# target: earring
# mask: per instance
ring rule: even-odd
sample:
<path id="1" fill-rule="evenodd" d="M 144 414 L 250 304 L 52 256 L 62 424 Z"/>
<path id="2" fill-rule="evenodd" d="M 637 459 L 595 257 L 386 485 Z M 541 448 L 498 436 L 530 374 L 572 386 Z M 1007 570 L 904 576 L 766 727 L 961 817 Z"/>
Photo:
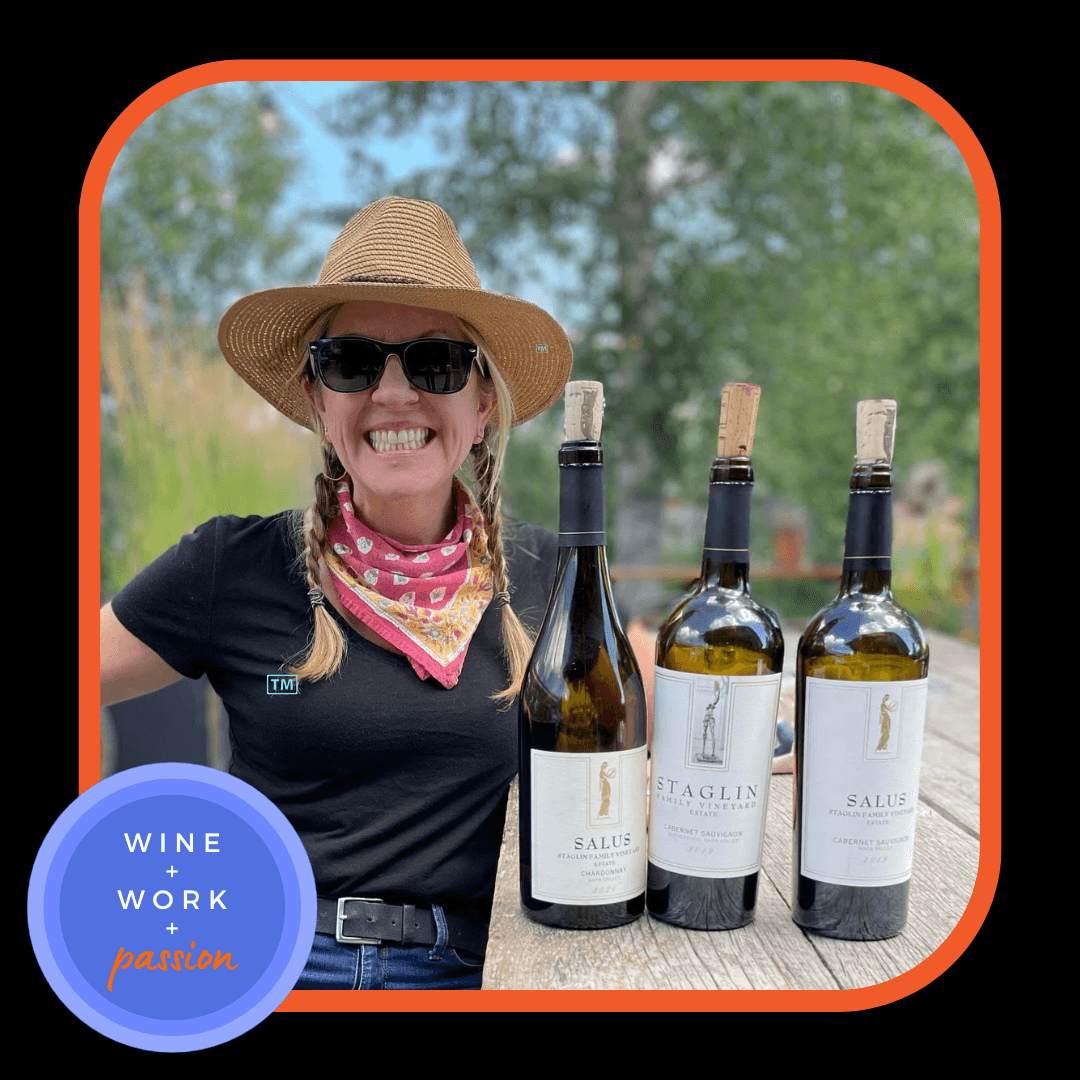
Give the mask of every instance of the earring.
<path id="1" fill-rule="evenodd" d="M 347 475 L 347 470 L 342 466 L 343 470 L 342 475 L 336 478 L 331 477 L 324 471 L 319 474 L 324 477 L 331 483 L 337 483 L 344 479 Z M 328 457 L 325 451 L 327 447 L 336 458 L 336 451 L 330 442 L 324 438 L 324 457 Z"/>

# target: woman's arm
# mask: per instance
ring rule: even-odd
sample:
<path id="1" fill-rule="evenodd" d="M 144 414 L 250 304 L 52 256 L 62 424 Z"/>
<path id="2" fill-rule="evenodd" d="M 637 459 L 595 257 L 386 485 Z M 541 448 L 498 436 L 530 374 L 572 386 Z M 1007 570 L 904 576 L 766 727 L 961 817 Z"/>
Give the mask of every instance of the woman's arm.
<path id="1" fill-rule="evenodd" d="M 105 706 L 154 691 L 179 680 L 182 676 L 121 624 L 112 611 L 111 604 L 106 604 L 101 610 L 100 619 L 101 706 Z"/>

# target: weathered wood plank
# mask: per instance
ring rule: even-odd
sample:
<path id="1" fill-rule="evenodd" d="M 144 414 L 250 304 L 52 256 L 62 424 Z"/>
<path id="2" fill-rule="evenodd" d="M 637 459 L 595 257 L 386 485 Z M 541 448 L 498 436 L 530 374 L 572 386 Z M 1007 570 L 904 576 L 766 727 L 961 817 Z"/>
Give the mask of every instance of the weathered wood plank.
<path id="1" fill-rule="evenodd" d="M 978 867 L 978 841 L 926 806 L 920 804 L 909 921 L 903 934 L 884 942 L 840 942 L 805 933 L 791 921 L 789 901 L 791 873 L 791 776 L 779 775 L 773 777 L 768 814 L 763 868 L 755 922 L 734 932 L 684 931 L 645 916 L 626 927 L 605 931 L 571 932 L 540 926 L 528 920 L 519 908 L 516 783 L 508 813 L 484 983 L 484 989 L 810 989 L 857 988 L 885 981 L 913 968 L 938 948 L 959 921 L 971 896 Z"/>
<path id="2" fill-rule="evenodd" d="M 920 802 L 916 828 L 916 840 L 908 922 L 903 933 L 894 938 L 878 942 L 848 942 L 807 935 L 815 950 L 843 988 L 855 988 L 873 985 L 903 974 L 927 958 L 942 944 L 958 923 L 970 900 L 978 868 L 979 847 L 977 841 Z"/>
<path id="3" fill-rule="evenodd" d="M 529 921 L 519 909 L 517 792 L 515 782 L 511 795 L 484 978 L 484 989 L 598 989 L 645 990 L 680 989 L 831 989 L 837 984 L 801 931 L 791 921 L 788 906 L 775 887 L 761 889 L 755 923 L 733 932 L 700 932 L 680 930 L 645 915 L 628 926 L 611 930 L 571 932 L 542 926 Z"/>
<path id="4" fill-rule="evenodd" d="M 924 741 L 920 779 L 920 801 L 962 829 L 971 837 L 977 839 L 980 834 L 980 768 L 978 755 L 957 747 L 950 741 L 928 731 L 924 737 Z"/>
<path id="5" fill-rule="evenodd" d="M 930 677 L 920 783 L 920 800 L 976 839 L 980 833 L 980 672 L 978 647 L 949 636 L 929 631 L 930 659 Z"/>
<path id="6" fill-rule="evenodd" d="M 926 631 L 930 649 L 931 672 L 936 672 L 944 679 L 958 685 L 965 685 L 978 690 L 980 679 L 980 646 L 964 641 L 959 638 L 932 630 Z"/>
<path id="7" fill-rule="evenodd" d="M 931 634 L 931 677 L 908 925 L 900 936 L 881 942 L 844 942 L 805 933 L 790 920 L 793 777 L 778 773 L 772 777 L 756 917 L 752 925 L 730 932 L 684 931 L 644 915 L 631 925 L 613 930 L 572 932 L 540 926 L 525 918 L 519 904 L 517 784 L 512 789 L 498 874 L 484 989 L 822 989 L 866 987 L 891 979 L 915 967 L 939 947 L 960 920 L 972 895 L 979 860 L 979 648 L 943 635 Z M 793 678 L 795 636 L 790 638 L 784 678 Z"/>

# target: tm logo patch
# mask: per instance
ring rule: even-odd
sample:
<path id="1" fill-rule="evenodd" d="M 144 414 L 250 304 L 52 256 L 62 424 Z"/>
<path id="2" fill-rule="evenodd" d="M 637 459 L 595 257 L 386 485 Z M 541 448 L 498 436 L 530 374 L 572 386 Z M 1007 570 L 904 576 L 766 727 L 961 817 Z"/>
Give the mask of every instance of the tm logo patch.
<path id="1" fill-rule="evenodd" d="M 298 694 L 298 677 L 295 675 L 267 675 L 267 695 L 284 694 Z"/>

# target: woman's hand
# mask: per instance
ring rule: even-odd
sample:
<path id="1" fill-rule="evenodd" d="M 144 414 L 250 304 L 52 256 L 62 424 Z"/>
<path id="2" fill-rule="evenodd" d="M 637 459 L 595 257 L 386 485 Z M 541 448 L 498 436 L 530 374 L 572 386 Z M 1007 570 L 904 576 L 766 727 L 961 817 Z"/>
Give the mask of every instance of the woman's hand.
<path id="1" fill-rule="evenodd" d="M 118 621 L 111 608 L 111 604 L 106 604 L 100 612 L 100 647 L 101 705 L 106 706 L 160 689 L 183 678 L 151 649 L 132 634 Z"/>

